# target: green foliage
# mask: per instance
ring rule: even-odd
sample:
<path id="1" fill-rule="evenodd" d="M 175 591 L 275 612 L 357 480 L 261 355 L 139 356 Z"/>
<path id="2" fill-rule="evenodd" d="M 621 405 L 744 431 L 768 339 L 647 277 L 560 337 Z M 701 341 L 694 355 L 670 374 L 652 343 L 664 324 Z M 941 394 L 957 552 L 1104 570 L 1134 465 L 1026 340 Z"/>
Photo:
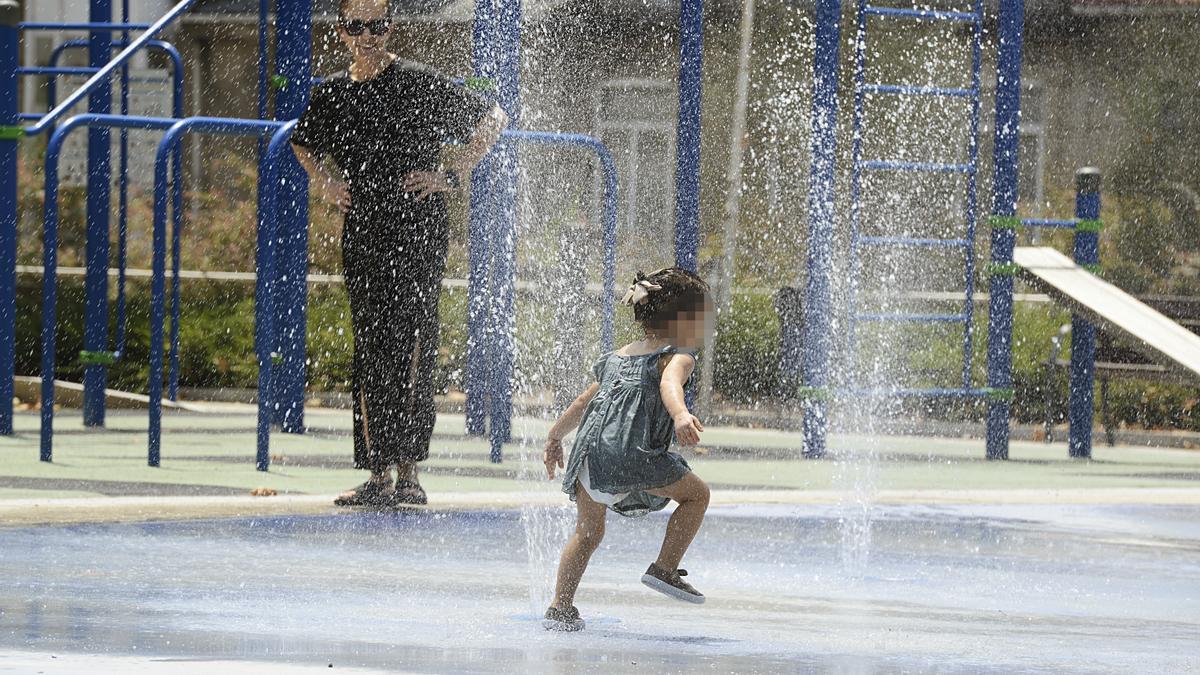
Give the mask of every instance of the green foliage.
<path id="1" fill-rule="evenodd" d="M 720 317 L 716 332 L 713 381 L 716 392 L 725 399 L 738 402 L 751 402 L 775 395 L 779 386 L 779 319 L 770 297 L 761 295 L 734 295 L 729 316 Z"/>

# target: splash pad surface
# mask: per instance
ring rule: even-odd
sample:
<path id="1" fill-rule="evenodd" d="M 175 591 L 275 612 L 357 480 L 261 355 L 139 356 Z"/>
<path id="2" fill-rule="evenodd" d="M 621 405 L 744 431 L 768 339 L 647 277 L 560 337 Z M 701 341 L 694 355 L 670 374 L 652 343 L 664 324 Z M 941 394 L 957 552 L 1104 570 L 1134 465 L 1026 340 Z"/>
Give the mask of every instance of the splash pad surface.
<path id="1" fill-rule="evenodd" d="M 576 601 L 590 625 L 582 634 L 547 634 L 536 620 L 561 537 L 571 522 L 568 510 L 551 507 L 512 511 L 374 513 L 8 528 L 0 537 L 0 672 L 185 672 L 219 667 L 223 671 L 362 669 L 419 672 L 691 672 L 904 671 L 1047 672 L 1184 672 L 1200 664 L 1200 505 L 965 505 L 872 507 L 868 557 L 847 559 L 842 519 L 859 505 L 716 506 L 684 564 L 709 601 L 699 608 L 667 599 L 641 586 L 637 579 L 658 548 L 666 514 L 630 521 L 610 516 L 607 538 L 594 558 Z M 544 544 L 526 547 L 526 523 Z"/>

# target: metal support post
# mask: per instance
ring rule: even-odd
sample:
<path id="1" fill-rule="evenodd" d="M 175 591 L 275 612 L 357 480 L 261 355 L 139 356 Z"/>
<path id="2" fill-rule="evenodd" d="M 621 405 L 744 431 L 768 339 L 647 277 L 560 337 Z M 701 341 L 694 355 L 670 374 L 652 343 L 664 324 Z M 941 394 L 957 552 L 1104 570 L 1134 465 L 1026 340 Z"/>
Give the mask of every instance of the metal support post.
<path id="1" fill-rule="evenodd" d="M 280 214 L 275 297 L 275 328 L 282 360 L 272 379 L 272 399 L 276 404 L 276 421 L 286 433 L 303 433 L 304 417 L 307 283 L 308 213 L 308 183 L 306 174 L 293 157 L 281 157 L 278 199 Z M 283 85 L 275 96 L 275 117 L 278 121 L 297 119 L 306 107 L 312 78 L 312 0 L 288 0 L 277 3 L 276 36 L 277 81 Z"/>
<path id="2" fill-rule="evenodd" d="M 1091 458 L 1094 400 L 1096 326 L 1077 313 L 1072 318 L 1072 347 L 1070 371 L 1069 404 L 1069 453 L 1072 458 Z M 1076 172 L 1076 222 L 1074 239 L 1074 259 L 1077 264 L 1093 271 L 1099 271 L 1100 204 L 1101 173 L 1098 168 L 1086 167 Z"/>
<path id="3" fill-rule="evenodd" d="M 13 431 L 13 416 L 16 296 L 17 180 L 18 146 L 23 133 L 18 123 L 18 79 L 16 74 L 19 54 L 19 39 L 17 25 L 21 19 L 22 9 L 17 0 L 0 0 L 0 435 L 11 435 Z"/>
<path id="4" fill-rule="evenodd" d="M 93 127 L 88 129 L 86 247 L 84 351 L 93 354 L 108 351 L 108 284 L 111 168 L 110 159 L 110 133 L 107 127 Z M 105 365 L 91 364 L 84 367 L 83 422 L 85 426 L 103 426 L 105 419 L 105 395 L 107 372 Z M 111 60 L 112 36 L 110 30 L 93 30 L 89 37 L 89 67 L 100 69 Z M 107 114 L 111 112 L 112 94 L 110 82 L 105 79 L 88 95 L 88 112 L 94 114 Z M 89 21 L 96 24 L 112 22 L 112 0 L 90 0 Z"/>
<path id="5" fill-rule="evenodd" d="M 817 0 L 816 17 L 812 121 L 812 156 L 809 202 L 808 272 L 805 313 L 805 336 L 803 346 L 803 381 L 808 394 L 803 417 L 804 453 L 805 457 L 818 458 L 825 454 L 828 422 L 826 394 L 829 390 L 833 311 L 831 298 L 833 237 L 835 209 L 836 141 L 841 3 L 836 0 Z"/>
<path id="6" fill-rule="evenodd" d="M 699 168 L 701 144 L 701 107 L 703 51 L 703 0 L 680 0 L 680 50 L 679 101 L 677 138 L 675 252 L 676 266 L 693 271 L 697 270 L 697 252 L 699 241 Z"/>
<path id="7" fill-rule="evenodd" d="M 1008 459 L 1009 419 L 1013 393 L 1012 374 L 1013 277 L 1012 258 L 1019 222 L 1016 216 L 1020 94 L 1024 0 L 1006 0 L 1001 3 L 999 22 L 999 48 L 997 72 L 994 154 L 993 205 L 991 223 L 991 269 L 1003 272 L 992 274 L 989 281 L 989 316 L 987 361 L 989 398 L 986 427 L 986 455 L 988 459 Z"/>

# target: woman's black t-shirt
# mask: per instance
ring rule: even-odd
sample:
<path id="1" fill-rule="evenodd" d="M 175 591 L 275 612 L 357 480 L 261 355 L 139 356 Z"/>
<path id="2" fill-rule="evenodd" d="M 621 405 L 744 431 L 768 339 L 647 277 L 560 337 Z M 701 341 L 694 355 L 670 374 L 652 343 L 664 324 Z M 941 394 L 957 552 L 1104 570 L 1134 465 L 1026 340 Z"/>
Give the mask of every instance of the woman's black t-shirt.
<path id="1" fill-rule="evenodd" d="M 344 72 L 329 77 L 314 87 L 308 106 L 293 130 L 291 141 L 319 155 L 330 155 L 350 185 L 352 201 L 356 206 L 383 205 L 395 200 L 402 191 L 404 174 L 414 171 L 437 170 L 441 146 L 448 140 L 465 141 L 490 107 L 488 101 L 429 67 L 397 59 L 371 80 L 354 81 Z"/>

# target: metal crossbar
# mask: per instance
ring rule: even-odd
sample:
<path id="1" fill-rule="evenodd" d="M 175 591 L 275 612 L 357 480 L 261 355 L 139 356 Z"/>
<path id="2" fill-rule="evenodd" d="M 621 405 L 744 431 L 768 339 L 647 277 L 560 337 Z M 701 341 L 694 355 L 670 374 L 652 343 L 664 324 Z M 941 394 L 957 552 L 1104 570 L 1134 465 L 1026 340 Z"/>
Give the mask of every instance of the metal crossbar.
<path id="1" fill-rule="evenodd" d="M 889 246 L 921 248 L 962 248 L 974 245 L 970 241 L 963 239 L 945 239 L 901 237 L 886 237 L 872 236 L 870 237 L 860 237 L 858 242 L 862 245 Z"/>
<path id="2" fill-rule="evenodd" d="M 972 22 L 979 26 L 980 22 L 981 12 L 964 12 L 918 9 L 884 7 L 870 6 L 860 3 L 860 16 L 877 16 L 926 21 Z"/>
<path id="3" fill-rule="evenodd" d="M 975 261 L 974 244 L 977 219 L 978 129 L 979 125 L 983 0 L 973 0 L 971 12 L 872 6 L 865 0 L 859 0 L 855 46 L 855 76 L 853 154 L 851 193 L 851 234 L 848 362 L 853 373 L 858 323 L 962 323 L 962 370 L 960 387 L 941 389 L 883 389 L 871 391 L 903 392 L 907 395 L 975 395 L 981 390 L 971 389 L 974 274 Z M 873 94 L 894 97 L 941 97 L 967 100 L 971 106 L 967 162 L 913 161 L 897 158 L 864 158 L 865 116 L 865 99 Z M 964 255 L 962 311 L 957 313 L 921 313 L 861 312 L 857 307 L 862 266 L 860 255 L 864 247 L 918 250 L 949 249 L 963 250 Z M 969 86 L 920 85 L 867 81 L 867 42 L 869 17 L 879 21 L 889 20 L 970 24 L 972 32 L 972 54 Z M 861 233 L 863 220 L 863 172 L 931 173 L 964 175 L 967 183 L 962 237 L 928 238 L 908 236 L 865 236 Z"/>
<path id="4" fill-rule="evenodd" d="M 888 94 L 929 96 L 940 97 L 973 97 L 978 95 L 978 89 L 929 86 L 870 84 L 863 84 L 862 89 L 865 94 Z"/>

